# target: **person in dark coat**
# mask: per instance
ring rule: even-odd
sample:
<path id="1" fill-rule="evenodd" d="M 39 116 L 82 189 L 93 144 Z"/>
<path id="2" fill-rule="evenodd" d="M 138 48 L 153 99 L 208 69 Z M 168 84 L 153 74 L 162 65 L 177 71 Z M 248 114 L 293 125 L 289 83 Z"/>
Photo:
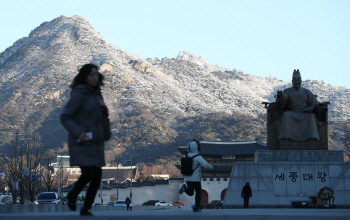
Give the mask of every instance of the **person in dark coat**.
<path id="1" fill-rule="evenodd" d="M 98 72 L 98 66 L 91 64 L 85 64 L 80 70 L 73 80 L 70 86 L 71 90 L 70 97 L 61 114 L 60 119 L 62 124 L 68 132 L 68 144 L 71 166 L 80 166 L 82 174 L 67 197 L 69 209 L 76 211 L 76 204 L 75 200 L 83 188 L 90 182 L 83 208 L 81 210 L 81 215 L 93 215 L 89 211 L 93 203 L 101 180 L 102 172 L 101 167 L 105 165 L 104 148 L 104 141 L 103 118 L 101 106 L 105 106 L 100 87 L 103 85 L 103 75 Z"/>
<path id="2" fill-rule="evenodd" d="M 125 203 L 127 206 L 127 210 L 128 212 L 130 207 L 131 201 L 129 197 L 128 196 L 125 201 Z"/>
<path id="3" fill-rule="evenodd" d="M 244 198 L 244 208 L 248 208 L 249 204 L 249 200 L 251 196 L 252 198 L 252 193 L 251 188 L 249 182 L 247 182 L 243 188 L 242 190 L 241 197 L 242 198 Z"/>

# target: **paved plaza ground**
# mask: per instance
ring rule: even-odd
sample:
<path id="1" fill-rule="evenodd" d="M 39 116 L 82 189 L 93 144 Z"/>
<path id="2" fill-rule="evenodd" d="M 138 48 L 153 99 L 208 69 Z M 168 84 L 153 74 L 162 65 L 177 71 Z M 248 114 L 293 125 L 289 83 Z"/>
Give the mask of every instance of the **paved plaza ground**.
<path id="1" fill-rule="evenodd" d="M 202 210 L 201 212 L 195 213 L 189 208 L 184 208 L 180 210 L 175 209 L 157 210 L 147 210 L 127 212 L 128 211 L 93 211 L 94 216 L 80 216 L 78 211 L 74 212 L 50 212 L 24 213 L 18 214 L 14 213 L 8 214 L 4 213 L 0 214 L 0 220 L 62 220 L 85 219 L 113 220 L 117 219 L 134 220 L 216 220 L 263 220 L 290 220 L 294 219 L 299 220 L 309 220 L 313 219 L 322 220 L 343 220 L 350 219 L 350 209 L 309 209 L 297 208 L 260 208 L 238 209 L 230 209 Z"/>

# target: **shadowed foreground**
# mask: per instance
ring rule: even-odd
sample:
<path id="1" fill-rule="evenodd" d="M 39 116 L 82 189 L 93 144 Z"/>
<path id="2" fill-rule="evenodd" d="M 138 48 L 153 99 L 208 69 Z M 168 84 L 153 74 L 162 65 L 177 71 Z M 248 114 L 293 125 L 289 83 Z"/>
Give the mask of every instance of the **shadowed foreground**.
<path id="1" fill-rule="evenodd" d="M 252 208 L 250 209 L 233 209 L 211 210 L 203 210 L 198 213 L 193 213 L 190 208 L 185 208 L 181 210 L 160 210 L 138 211 L 127 212 L 125 211 L 109 211 L 101 212 L 95 211 L 93 217 L 89 216 L 85 217 L 80 216 L 78 211 L 74 212 L 57 212 L 35 213 L 11 214 L 0 214 L 0 219 L 23 220 L 23 219 L 30 220 L 58 220 L 65 219 L 63 220 L 84 219 L 96 219 L 113 220 L 117 219 L 136 220 L 144 219 L 157 220 L 177 220 L 181 219 L 202 220 L 213 220 L 228 219 L 251 220 L 260 220 L 264 219 L 269 220 L 293 220 L 291 219 L 304 220 L 316 219 L 319 220 L 327 220 L 331 219 L 333 220 L 348 219 L 350 210 L 348 209 L 295 209 L 291 208 L 281 209 L 274 208 L 274 209 L 263 208 L 257 209 Z"/>

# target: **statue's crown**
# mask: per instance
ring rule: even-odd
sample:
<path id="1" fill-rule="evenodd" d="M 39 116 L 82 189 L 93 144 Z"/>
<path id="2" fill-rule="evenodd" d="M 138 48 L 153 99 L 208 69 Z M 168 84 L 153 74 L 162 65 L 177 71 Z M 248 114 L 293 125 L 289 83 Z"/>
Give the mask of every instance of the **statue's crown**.
<path id="1" fill-rule="evenodd" d="M 293 74 L 294 75 L 295 74 L 299 74 L 300 75 L 299 69 L 295 70 L 297 69 L 294 69 Z"/>

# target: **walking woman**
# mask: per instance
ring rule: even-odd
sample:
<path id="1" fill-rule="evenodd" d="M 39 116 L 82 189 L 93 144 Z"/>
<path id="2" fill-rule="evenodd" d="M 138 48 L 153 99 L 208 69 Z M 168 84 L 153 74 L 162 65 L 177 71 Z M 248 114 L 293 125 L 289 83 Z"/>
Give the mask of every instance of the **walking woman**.
<path id="1" fill-rule="evenodd" d="M 67 196 L 68 202 L 68 206 L 72 211 L 76 211 L 76 204 L 75 200 L 84 187 L 90 182 L 86 195 L 85 202 L 80 214 L 83 215 L 93 215 L 89 210 L 94 202 L 95 197 L 101 180 L 102 172 L 101 167 L 105 165 L 104 150 L 104 141 L 103 114 L 101 109 L 106 108 L 104 102 L 101 92 L 100 86 L 103 86 L 103 75 L 98 72 L 98 66 L 91 64 L 85 64 L 74 78 L 70 86 L 71 90 L 70 97 L 67 104 L 63 109 L 60 119 L 62 124 L 68 132 L 68 144 L 71 166 L 80 166 L 82 174 L 75 184 L 73 189 Z"/>

